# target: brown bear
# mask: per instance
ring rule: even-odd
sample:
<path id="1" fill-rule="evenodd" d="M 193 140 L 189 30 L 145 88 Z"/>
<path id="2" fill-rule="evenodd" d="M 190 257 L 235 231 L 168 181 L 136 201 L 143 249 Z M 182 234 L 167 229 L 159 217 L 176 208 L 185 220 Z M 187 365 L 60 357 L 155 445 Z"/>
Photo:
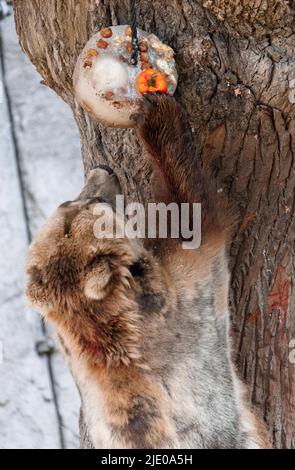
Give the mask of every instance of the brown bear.
<path id="1" fill-rule="evenodd" d="M 202 238 L 200 248 L 184 249 L 182 238 L 169 238 L 140 239 L 127 236 L 110 238 L 95 237 L 94 226 L 97 220 L 95 206 L 104 206 L 106 221 L 113 219 L 116 195 L 121 193 L 118 179 L 111 169 L 103 165 L 91 171 L 81 194 L 76 200 L 61 205 L 38 234 L 30 247 L 27 265 L 28 279 L 27 294 L 30 301 L 55 328 L 81 396 L 81 430 L 83 447 L 106 448 L 250 448 L 269 447 L 264 427 L 249 410 L 232 364 L 229 331 L 228 293 L 229 279 L 226 252 L 226 244 L 230 223 L 229 212 L 223 198 L 206 179 L 197 158 L 192 134 L 185 112 L 175 99 L 169 96 L 153 94 L 144 96 L 139 114 L 133 116 L 138 135 L 149 154 L 156 177 L 154 193 L 159 201 L 202 205 Z M 193 212 L 189 211 L 190 223 Z"/>

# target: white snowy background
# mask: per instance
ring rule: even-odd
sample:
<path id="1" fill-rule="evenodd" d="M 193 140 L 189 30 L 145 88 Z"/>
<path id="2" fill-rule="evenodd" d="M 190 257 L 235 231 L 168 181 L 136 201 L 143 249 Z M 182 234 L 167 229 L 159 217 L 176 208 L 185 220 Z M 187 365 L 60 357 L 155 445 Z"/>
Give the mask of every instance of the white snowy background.
<path id="1" fill-rule="evenodd" d="M 0 449 L 34 448 L 74 448 L 78 446 L 78 421 L 79 401 L 78 394 L 62 357 L 55 346 L 51 346 L 50 333 L 47 326 L 45 332 L 38 314 L 27 307 L 24 294 L 24 264 L 26 252 L 30 239 L 57 205 L 76 196 L 82 185 L 83 177 L 78 132 L 69 108 L 62 100 L 46 87 L 40 84 L 41 78 L 21 50 L 15 32 L 13 17 L 0 21 L 0 38 L 1 42 L 0 63 L 0 263 Z"/>

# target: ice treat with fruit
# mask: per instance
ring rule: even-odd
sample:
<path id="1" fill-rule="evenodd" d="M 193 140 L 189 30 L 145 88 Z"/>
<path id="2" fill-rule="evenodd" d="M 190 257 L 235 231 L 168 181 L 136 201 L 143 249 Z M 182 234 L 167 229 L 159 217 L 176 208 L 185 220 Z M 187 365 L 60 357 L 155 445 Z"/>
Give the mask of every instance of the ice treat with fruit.
<path id="1" fill-rule="evenodd" d="M 78 59 L 74 73 L 74 89 L 76 98 L 79 104 L 99 122 L 111 127 L 119 127 L 123 128 L 132 127 L 134 124 L 130 117 L 137 109 L 142 94 L 156 91 L 173 95 L 177 85 L 177 74 L 173 50 L 168 46 L 164 44 L 154 35 L 138 30 L 138 58 L 137 65 L 131 64 L 132 46 L 132 34 L 130 26 L 115 26 L 105 28 L 90 38 Z"/>

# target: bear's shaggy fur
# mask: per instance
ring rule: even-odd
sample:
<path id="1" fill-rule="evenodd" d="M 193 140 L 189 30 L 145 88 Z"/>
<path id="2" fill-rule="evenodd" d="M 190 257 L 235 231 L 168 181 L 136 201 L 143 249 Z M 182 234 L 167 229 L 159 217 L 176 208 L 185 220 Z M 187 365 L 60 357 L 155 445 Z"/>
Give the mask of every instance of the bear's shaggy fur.
<path id="1" fill-rule="evenodd" d="M 88 445 L 97 448 L 252 448 L 269 446 L 263 425 L 248 411 L 239 382 L 232 365 L 228 326 L 228 291 L 229 279 L 225 246 L 230 224 L 227 206 L 221 196 L 205 179 L 196 156 L 192 136 L 186 115 L 175 99 L 167 96 L 152 95 L 143 98 L 140 113 L 134 117 L 138 134 L 150 155 L 164 202 L 202 202 L 202 243 L 199 249 L 183 250 L 181 240 L 169 239 L 143 240 L 126 238 L 118 239 L 97 239 L 92 231 L 96 218 L 93 209 L 98 202 L 106 203 L 106 216 L 112 218 L 115 195 L 120 193 L 120 186 L 116 177 L 109 168 L 102 166 L 91 171 L 84 189 L 76 200 L 60 206 L 34 240 L 29 250 L 27 267 L 28 275 L 27 295 L 30 301 L 55 328 L 81 395 L 84 433 L 88 435 Z"/>

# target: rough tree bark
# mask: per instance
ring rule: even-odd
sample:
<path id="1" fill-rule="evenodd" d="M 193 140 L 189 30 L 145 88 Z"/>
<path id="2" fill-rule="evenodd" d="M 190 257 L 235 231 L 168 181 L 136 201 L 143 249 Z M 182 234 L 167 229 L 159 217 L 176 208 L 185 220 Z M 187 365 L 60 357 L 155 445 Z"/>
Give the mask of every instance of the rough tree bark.
<path id="1" fill-rule="evenodd" d="M 179 76 L 178 99 L 187 107 L 200 156 L 212 176 L 217 178 L 220 190 L 228 194 L 237 215 L 238 225 L 231 247 L 231 262 L 232 282 L 231 297 L 233 332 L 237 365 L 242 376 L 249 383 L 252 402 L 259 408 L 269 427 L 275 447 L 295 448 L 295 365 L 290 360 L 290 342 L 295 336 L 295 291 L 294 250 L 295 228 L 294 214 L 295 152 L 295 0 L 215 0 L 168 0 L 138 0 L 138 23 L 141 28 L 155 33 L 175 49 Z M 74 101 L 72 86 L 72 73 L 78 55 L 89 37 L 103 26 L 111 24 L 128 24 L 128 1 L 68 0 L 14 0 L 16 24 L 22 47 L 43 77 L 46 85 L 52 88 L 71 106 L 81 133 L 82 154 L 86 172 L 96 162 L 108 162 L 116 171 L 127 195 L 142 200 L 147 198 L 150 171 L 132 130 L 111 130 L 93 122 Z"/>

